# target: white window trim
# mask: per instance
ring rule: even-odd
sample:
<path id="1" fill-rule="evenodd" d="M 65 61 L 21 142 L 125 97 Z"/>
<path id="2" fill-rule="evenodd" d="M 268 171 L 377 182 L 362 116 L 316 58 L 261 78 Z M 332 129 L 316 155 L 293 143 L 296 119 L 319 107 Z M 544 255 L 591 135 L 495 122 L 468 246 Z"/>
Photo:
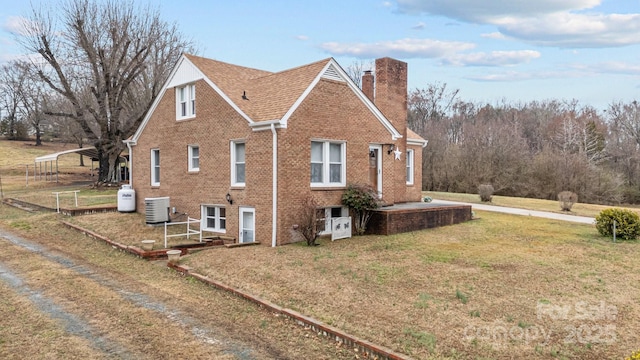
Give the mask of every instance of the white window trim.
<path id="1" fill-rule="evenodd" d="M 311 187 L 323 188 L 328 187 L 346 187 L 346 142 L 344 141 L 325 140 L 317 139 L 312 139 L 311 142 L 323 143 L 323 182 L 310 182 Z M 341 181 L 338 183 L 334 183 L 330 182 L 330 144 L 337 144 L 341 145 Z M 309 164 L 311 164 L 311 153 L 309 153 Z"/>
<path id="2" fill-rule="evenodd" d="M 201 204 L 201 230 L 208 231 L 220 233 L 226 233 L 226 227 L 227 213 L 225 205 L 209 204 Z M 215 213 L 214 217 L 215 227 L 211 228 L 212 227 L 207 227 L 207 220 L 206 209 L 208 208 L 215 208 Z M 225 209 L 225 228 L 220 228 L 220 220 L 223 219 L 220 215 L 220 211 L 221 207 Z"/>
<path id="3" fill-rule="evenodd" d="M 197 145 L 189 145 L 188 148 L 188 171 L 191 172 L 197 172 L 200 170 L 199 163 L 200 157 L 199 146 Z M 194 148 L 198 148 L 198 166 L 196 167 L 193 166 L 193 158 L 194 160 L 193 150 Z"/>
<path id="4" fill-rule="evenodd" d="M 246 185 L 247 168 L 246 163 L 247 149 L 245 140 L 232 140 L 230 143 L 230 161 L 231 185 L 235 187 L 245 187 Z M 241 182 L 237 182 L 236 163 L 236 144 L 244 144 L 245 154 L 245 158 L 244 162 L 245 168 L 245 181 Z"/>
<path id="5" fill-rule="evenodd" d="M 407 163 L 406 167 L 409 172 L 409 176 L 406 180 L 406 184 L 409 185 L 413 185 L 414 183 L 415 159 L 414 161 L 414 151 L 413 149 L 409 149 L 406 153 L 406 157 L 407 157 L 406 161 Z"/>
<path id="6" fill-rule="evenodd" d="M 159 160 L 160 150 L 157 148 L 153 149 L 151 149 L 150 158 L 150 165 L 151 175 L 150 173 L 151 186 L 160 186 L 160 162 Z M 156 166 L 158 169 L 158 178 L 156 178 L 156 174 L 155 170 Z"/>
<path id="7" fill-rule="evenodd" d="M 176 119 L 181 120 L 193 118 L 196 116 L 195 100 L 196 100 L 195 84 L 189 84 L 185 85 L 176 87 Z M 186 104 L 186 114 L 182 116 L 182 103 L 184 102 Z M 185 97 L 184 101 L 181 98 L 181 94 L 184 90 Z"/>

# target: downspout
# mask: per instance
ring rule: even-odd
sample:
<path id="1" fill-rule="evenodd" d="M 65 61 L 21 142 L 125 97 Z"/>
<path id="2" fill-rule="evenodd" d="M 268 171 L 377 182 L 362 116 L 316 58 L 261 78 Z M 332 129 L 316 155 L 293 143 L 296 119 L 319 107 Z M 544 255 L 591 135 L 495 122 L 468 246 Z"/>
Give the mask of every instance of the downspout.
<path id="1" fill-rule="evenodd" d="M 123 141 L 126 143 L 128 149 L 129 155 L 129 162 L 128 160 L 129 166 L 129 184 L 133 189 L 133 182 L 132 184 L 133 176 L 133 157 L 131 145 L 131 142 L 127 140 Z"/>
<path id="2" fill-rule="evenodd" d="M 277 231 L 277 178 L 278 180 L 277 172 L 278 168 L 277 163 L 277 134 L 274 123 L 271 124 L 272 138 L 273 143 L 272 146 L 272 206 L 272 247 L 276 247 Z"/>

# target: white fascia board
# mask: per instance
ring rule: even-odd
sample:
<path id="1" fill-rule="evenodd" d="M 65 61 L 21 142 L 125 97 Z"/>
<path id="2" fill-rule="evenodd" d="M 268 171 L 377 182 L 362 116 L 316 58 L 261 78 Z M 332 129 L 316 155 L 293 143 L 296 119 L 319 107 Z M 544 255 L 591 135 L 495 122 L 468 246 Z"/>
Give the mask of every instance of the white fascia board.
<path id="1" fill-rule="evenodd" d="M 426 147 L 428 143 L 428 140 L 424 140 L 412 139 L 407 138 L 407 145 L 417 146 Z"/>
<path id="2" fill-rule="evenodd" d="M 271 120 L 263 121 L 253 122 L 249 124 L 250 128 L 254 131 L 264 131 L 273 129 L 271 128 L 272 123 L 275 127 L 275 129 L 284 128 L 286 128 L 286 122 L 284 125 L 281 120 L 277 119 L 273 119 L 275 120 Z"/>

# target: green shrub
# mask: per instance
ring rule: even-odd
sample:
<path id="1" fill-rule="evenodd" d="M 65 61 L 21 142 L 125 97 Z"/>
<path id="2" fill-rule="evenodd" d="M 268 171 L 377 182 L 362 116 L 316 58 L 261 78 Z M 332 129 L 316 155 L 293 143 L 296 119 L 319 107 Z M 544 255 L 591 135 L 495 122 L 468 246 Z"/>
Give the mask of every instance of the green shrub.
<path id="1" fill-rule="evenodd" d="M 636 239 L 639 234 L 640 236 L 640 216 L 634 212 L 629 210 L 614 208 L 602 210 L 596 217 L 596 227 L 599 233 L 603 236 L 613 236 L 613 223 L 616 222 L 616 237 L 627 240 Z"/>
<path id="2" fill-rule="evenodd" d="M 350 184 L 342 195 L 342 204 L 349 207 L 355 214 L 354 228 L 357 235 L 361 235 L 365 232 L 367 224 L 372 214 L 372 210 L 373 210 L 379 207 L 379 202 L 377 192 L 370 185 Z"/>
<path id="3" fill-rule="evenodd" d="M 491 202 L 494 191 L 494 189 L 492 185 L 488 184 L 482 184 L 478 186 L 478 192 L 482 202 Z"/>
<path id="4" fill-rule="evenodd" d="M 578 195 L 570 191 L 563 191 L 558 194 L 558 200 L 562 211 L 571 211 L 572 207 L 578 200 Z"/>

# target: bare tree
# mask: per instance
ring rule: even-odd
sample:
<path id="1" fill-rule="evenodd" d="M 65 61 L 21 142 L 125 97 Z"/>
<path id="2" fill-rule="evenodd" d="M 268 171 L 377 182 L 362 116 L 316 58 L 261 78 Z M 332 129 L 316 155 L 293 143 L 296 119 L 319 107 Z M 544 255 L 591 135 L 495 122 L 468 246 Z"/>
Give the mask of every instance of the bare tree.
<path id="1" fill-rule="evenodd" d="M 6 135 L 8 139 L 14 140 L 20 137 L 19 130 L 19 122 L 21 121 L 22 99 L 23 90 L 26 74 L 16 61 L 14 61 L 0 67 L 0 105 L 1 109 L 0 113 L 5 113 L 2 122 L 2 132 Z"/>
<path id="2" fill-rule="evenodd" d="M 448 90 L 446 83 L 429 84 L 425 89 L 416 89 L 410 92 L 408 99 L 408 109 L 409 113 L 407 126 L 421 135 L 429 122 L 436 122 L 441 120 L 449 114 L 458 96 L 459 90 Z"/>
<path id="3" fill-rule="evenodd" d="M 32 62 L 40 78 L 53 90 L 60 95 L 70 104 L 69 111 L 48 110 L 47 114 L 74 119 L 98 150 L 100 166 L 99 181 L 108 182 L 117 180 L 117 160 L 124 147 L 123 141 L 133 134 L 140 124 L 180 55 L 192 49 L 190 42 L 183 39 L 176 26 L 165 22 L 159 17 L 159 12 L 148 7 L 136 7 L 132 1 L 67 0 L 55 9 L 34 8 L 31 16 L 25 23 L 19 39 L 27 51 L 39 54 L 41 58 Z"/>
<path id="4" fill-rule="evenodd" d="M 23 81 L 18 90 L 18 94 L 21 102 L 20 112 L 35 134 L 35 146 L 42 146 L 42 132 L 41 125 L 45 117 L 44 110 L 48 95 L 47 90 L 51 90 L 40 80 L 38 75 L 32 71 L 33 69 L 30 64 L 24 61 L 17 61 L 16 66 L 23 75 Z"/>
<path id="5" fill-rule="evenodd" d="M 375 62 L 372 60 L 357 60 L 347 66 L 345 70 L 347 74 L 360 89 L 362 86 L 362 78 L 364 71 L 373 71 L 375 68 Z"/>

